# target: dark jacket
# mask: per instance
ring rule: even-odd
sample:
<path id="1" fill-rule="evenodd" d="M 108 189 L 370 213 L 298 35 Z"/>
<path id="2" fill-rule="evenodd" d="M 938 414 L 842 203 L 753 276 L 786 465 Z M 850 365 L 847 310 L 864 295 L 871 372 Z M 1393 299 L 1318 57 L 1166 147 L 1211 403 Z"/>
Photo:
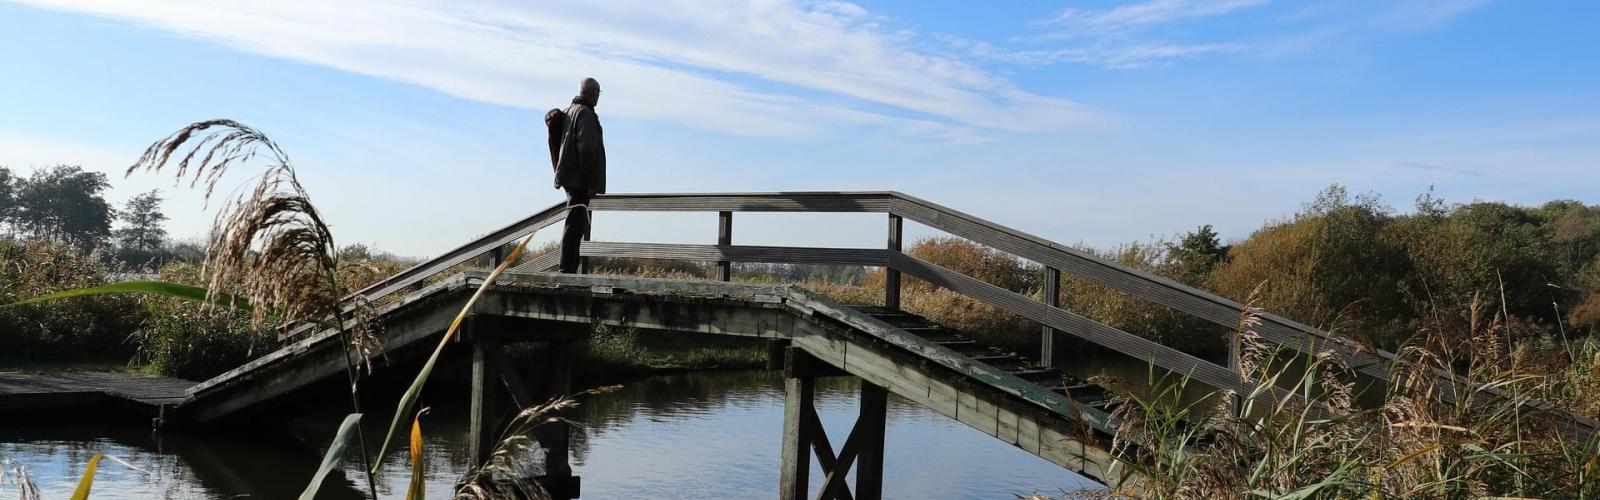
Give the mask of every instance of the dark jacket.
<path id="1" fill-rule="evenodd" d="M 602 129 L 597 116 L 592 107 L 580 98 L 574 98 L 572 103 L 565 111 L 567 118 L 555 174 L 555 183 L 557 187 L 580 193 L 600 194 L 605 192 L 606 178 L 606 161 Z"/>

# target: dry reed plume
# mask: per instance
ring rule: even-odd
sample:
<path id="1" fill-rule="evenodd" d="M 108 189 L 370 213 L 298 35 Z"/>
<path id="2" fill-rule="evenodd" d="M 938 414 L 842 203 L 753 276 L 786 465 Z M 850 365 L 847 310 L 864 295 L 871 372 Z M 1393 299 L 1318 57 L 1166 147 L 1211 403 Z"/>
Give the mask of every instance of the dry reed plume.
<path id="1" fill-rule="evenodd" d="M 358 370 L 380 346 L 375 329 L 377 322 L 356 318 L 348 323 L 341 299 L 340 268 L 331 231 L 299 181 L 289 158 L 275 142 L 255 129 L 233 120 L 219 119 L 193 123 L 152 144 L 126 172 L 130 175 L 143 169 L 154 173 L 174 163 L 175 176 L 195 187 L 203 183 L 208 203 L 219 182 L 232 166 L 249 163 L 260 157 L 266 168 L 255 180 L 253 188 L 231 197 L 215 218 L 203 269 L 210 299 L 229 292 L 253 304 L 252 321 L 259 326 L 271 321 L 289 323 L 307 319 L 336 330 L 348 348 L 345 352 L 354 412 L 361 413 L 357 393 Z M 370 464 L 362 435 L 361 444 L 363 460 Z M 375 492 L 375 480 L 368 474 L 369 487 Z"/>
<path id="2" fill-rule="evenodd" d="M 522 498 L 533 500 L 547 500 L 551 495 L 534 479 L 536 472 L 532 468 L 533 462 L 529 459 L 541 448 L 536 436 L 546 426 L 555 424 L 578 425 L 558 414 L 579 406 L 576 397 L 613 392 L 621 388 L 618 384 L 591 389 L 568 396 L 556 397 L 544 403 L 522 409 L 509 423 L 485 463 L 470 470 L 457 485 L 455 499 L 477 499 Z"/>

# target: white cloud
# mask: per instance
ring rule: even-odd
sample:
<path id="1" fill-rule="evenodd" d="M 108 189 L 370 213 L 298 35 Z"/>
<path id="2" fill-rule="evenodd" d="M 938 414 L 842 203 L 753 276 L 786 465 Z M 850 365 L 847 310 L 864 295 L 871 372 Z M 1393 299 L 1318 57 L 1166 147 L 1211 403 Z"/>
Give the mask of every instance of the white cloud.
<path id="1" fill-rule="evenodd" d="M 1234 43 L 1190 44 L 1146 44 L 1105 47 L 1075 47 L 1041 50 L 1027 50 L 995 54 L 995 58 L 1022 64 L 1043 65 L 1065 62 L 1083 63 L 1119 69 L 1137 68 L 1175 59 L 1190 58 L 1208 54 L 1239 52 L 1248 49 L 1246 45 Z"/>
<path id="2" fill-rule="evenodd" d="M 1114 36 L 1123 35 L 1130 31 L 1180 21 L 1226 14 L 1239 10 L 1266 4 L 1268 0 L 1150 0 L 1145 2 L 1125 5 L 1103 10 L 1093 10 L 1067 9 L 1055 18 L 1037 24 L 1057 28 L 1051 35 L 1062 38 L 1073 38 L 1081 36 Z"/>
<path id="3" fill-rule="evenodd" d="M 561 105 L 583 75 L 597 76 L 606 90 L 601 112 L 678 123 L 732 134 L 787 137 L 817 134 L 840 125 L 874 125 L 940 139 L 979 140 L 989 132 L 1055 132 L 1104 128 L 1109 122 L 1097 113 L 1067 99 L 1029 92 L 968 62 L 915 50 L 913 35 L 886 27 L 883 21 L 853 3 L 788 0 L 693 2 L 686 0 L 529 5 L 497 0 L 439 3 L 418 0 L 342 2 L 303 0 L 273 2 L 116 0 L 20 0 L 29 4 L 108 17 L 227 45 L 250 52 L 415 84 L 472 100 L 531 109 Z"/>
<path id="4" fill-rule="evenodd" d="M 1269 6 L 1269 0 L 1146 0 L 1103 9 L 1069 8 L 1051 17 L 1030 23 L 1033 32 L 1010 39 L 1004 48 L 985 42 L 946 37 L 947 44 L 974 57 L 1017 64 L 1042 65 L 1069 62 L 1118 69 L 1130 69 L 1210 55 L 1249 53 L 1265 56 L 1308 53 L 1331 47 L 1343 49 L 1365 46 L 1378 38 L 1440 28 L 1459 17 L 1489 4 L 1494 0 L 1355 0 Z M 1226 22 L 1221 18 L 1229 18 L 1226 30 L 1211 29 L 1202 22 Z M 1243 15 L 1258 12 L 1266 14 L 1240 20 Z"/>

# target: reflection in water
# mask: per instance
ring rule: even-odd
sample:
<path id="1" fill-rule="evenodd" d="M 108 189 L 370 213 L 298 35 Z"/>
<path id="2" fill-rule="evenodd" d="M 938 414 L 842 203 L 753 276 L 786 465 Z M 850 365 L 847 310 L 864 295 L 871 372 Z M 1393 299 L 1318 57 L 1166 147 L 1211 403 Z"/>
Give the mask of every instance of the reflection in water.
<path id="1" fill-rule="evenodd" d="M 573 418 L 584 425 L 574 434 L 572 466 L 583 479 L 583 498 L 775 498 L 784 399 L 780 374 L 772 372 L 727 372 L 660 376 L 633 381 L 617 392 L 585 398 Z M 316 452 L 286 437 L 260 443 L 235 437 L 190 436 L 168 432 L 158 437 L 142 429 L 74 426 L 31 426 L 27 429 L 0 429 L 0 455 L 27 465 L 48 498 L 69 495 L 89 456 L 99 450 L 126 459 L 146 472 L 135 472 L 107 462 L 97 477 L 95 498 L 229 498 L 240 494 L 255 498 L 293 498 L 315 470 Z M 1014 493 L 1069 490 L 1093 485 L 1076 475 L 908 401 L 891 396 L 886 437 L 885 490 L 891 498 L 1011 498 Z M 466 464 L 466 418 L 437 407 L 424 419 L 431 497 L 446 498 Z M 841 446 L 857 411 L 857 383 L 850 378 L 824 379 L 816 393 L 818 409 L 833 446 Z M 403 495 L 409 475 L 403 445 L 387 458 L 379 486 L 384 497 Z M 323 488 L 321 498 L 359 498 L 359 458 L 351 456 L 343 477 L 333 476 Z M 301 426 L 306 442 L 324 442 L 340 415 L 315 415 Z M 368 437 L 380 436 L 384 423 L 367 421 Z M 813 461 L 813 486 L 822 480 Z"/>

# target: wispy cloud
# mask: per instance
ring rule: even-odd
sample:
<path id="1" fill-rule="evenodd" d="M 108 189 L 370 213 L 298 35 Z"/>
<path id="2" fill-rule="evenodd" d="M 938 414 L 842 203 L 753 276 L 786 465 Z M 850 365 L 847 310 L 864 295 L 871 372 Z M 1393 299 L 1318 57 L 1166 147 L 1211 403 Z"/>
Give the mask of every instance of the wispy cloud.
<path id="1" fill-rule="evenodd" d="M 1145 2 L 1126 5 L 1104 10 L 1086 10 L 1069 8 L 1053 18 L 1037 22 L 1035 26 L 1053 28 L 1045 37 L 1064 39 L 1088 37 L 1124 36 L 1133 31 L 1176 22 L 1227 14 L 1239 10 L 1266 4 L 1268 0 L 1150 0 Z"/>
<path id="2" fill-rule="evenodd" d="M 733 1 L 653 1 L 531 5 L 499 0 L 439 3 L 419 0 L 340 2 L 293 0 L 273 2 L 118 0 L 20 0 L 28 4 L 107 17 L 231 46 L 245 51 L 419 85 L 472 100 L 532 109 L 556 106 L 582 76 L 595 75 L 608 90 L 603 108 L 627 116 L 680 123 L 732 134 L 783 137 L 814 135 L 842 125 L 881 127 L 940 140 L 979 140 L 989 133 L 1074 131 L 1105 128 L 1109 122 L 1100 113 L 1065 98 L 1031 92 L 964 59 L 917 50 L 917 35 L 850 3 L 805 0 Z"/>
<path id="3" fill-rule="evenodd" d="M 1071 8 L 1027 23 L 1028 32 L 1001 43 L 957 39 L 945 40 L 953 47 L 975 57 L 1016 64 L 1033 65 L 1076 63 L 1115 69 L 1132 69 L 1209 56 L 1247 53 L 1271 55 L 1306 52 L 1332 43 L 1343 46 L 1362 45 L 1380 37 L 1438 28 L 1493 1 L 1489 0 L 1352 0 L 1341 2 L 1278 5 L 1266 0 L 1145 0 L 1102 9 Z"/>
<path id="4" fill-rule="evenodd" d="M 1065 62 L 1081 63 L 1119 69 L 1138 68 L 1175 59 L 1192 58 L 1208 54 L 1243 52 L 1248 46 L 1236 43 L 1193 44 L 1189 45 L 1158 43 L 1117 46 L 1073 47 L 1039 50 L 1025 50 L 995 54 L 993 58 L 1021 64 L 1044 65 Z"/>

